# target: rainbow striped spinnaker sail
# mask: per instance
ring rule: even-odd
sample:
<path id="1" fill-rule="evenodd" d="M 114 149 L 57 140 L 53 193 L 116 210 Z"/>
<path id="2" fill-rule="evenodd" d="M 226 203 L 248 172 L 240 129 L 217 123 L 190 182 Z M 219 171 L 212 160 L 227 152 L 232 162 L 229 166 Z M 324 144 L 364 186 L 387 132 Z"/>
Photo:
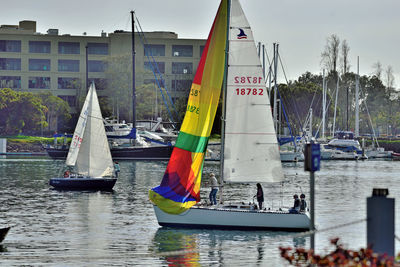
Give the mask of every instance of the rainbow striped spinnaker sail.
<path id="1" fill-rule="evenodd" d="M 149 199 L 162 210 L 167 213 L 174 214 L 179 214 L 185 211 L 200 201 L 200 190 L 201 176 L 206 149 L 213 124 L 219 100 L 225 71 L 227 37 L 228 17 L 228 0 L 222 0 L 208 38 L 196 73 L 192 84 L 185 115 L 178 137 L 160 186 L 153 188 L 149 191 Z"/>

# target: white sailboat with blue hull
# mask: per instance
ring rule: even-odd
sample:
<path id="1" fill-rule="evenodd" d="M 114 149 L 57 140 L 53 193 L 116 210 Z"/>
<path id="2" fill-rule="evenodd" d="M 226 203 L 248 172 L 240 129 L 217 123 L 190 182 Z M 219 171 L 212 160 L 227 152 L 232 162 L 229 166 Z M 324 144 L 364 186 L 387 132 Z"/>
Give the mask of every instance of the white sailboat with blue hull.
<path id="1" fill-rule="evenodd" d="M 224 120 L 221 142 L 221 183 L 264 183 L 279 182 L 284 179 L 276 135 L 272 119 L 269 100 L 262 71 L 251 29 L 238 0 L 222 0 L 217 16 L 227 14 L 228 20 L 228 36 L 227 52 L 228 57 L 225 67 L 225 80 L 223 88 L 224 109 L 223 116 Z M 310 218 L 308 212 L 289 213 L 288 209 L 280 209 L 276 210 L 266 209 L 259 210 L 250 204 L 231 204 L 223 203 L 221 193 L 219 204 L 212 206 L 205 206 L 197 204 L 180 213 L 174 211 L 170 212 L 167 204 L 175 205 L 184 187 L 189 188 L 188 182 L 180 176 L 180 170 L 175 170 L 174 163 L 170 161 L 166 173 L 160 186 L 150 190 L 149 195 L 154 204 L 154 208 L 158 223 L 163 226 L 190 228 L 209 228 L 255 230 L 267 229 L 272 230 L 301 231 L 310 229 Z M 191 192 L 187 193 L 183 198 L 195 198 L 197 183 Z M 174 187 L 180 177 L 182 186 Z M 198 155 L 192 153 L 193 163 Z M 168 187 L 172 187 L 172 191 L 165 191 Z M 209 40 L 216 37 L 210 35 Z M 188 180 L 193 179 L 189 174 Z M 227 10 L 220 9 L 226 6 Z M 185 210 L 185 201 L 182 206 Z M 224 52 L 219 52 L 223 57 Z M 202 94 L 207 88 L 201 91 Z"/>
<path id="2" fill-rule="evenodd" d="M 104 126 L 101 112 L 94 83 L 92 83 L 90 87 L 83 106 L 74 132 L 66 161 L 67 166 L 73 172 L 66 172 L 62 178 L 51 178 L 49 184 L 57 189 L 80 190 L 111 190 L 115 184 L 117 179 L 113 177 L 114 169 L 107 137 Z"/>

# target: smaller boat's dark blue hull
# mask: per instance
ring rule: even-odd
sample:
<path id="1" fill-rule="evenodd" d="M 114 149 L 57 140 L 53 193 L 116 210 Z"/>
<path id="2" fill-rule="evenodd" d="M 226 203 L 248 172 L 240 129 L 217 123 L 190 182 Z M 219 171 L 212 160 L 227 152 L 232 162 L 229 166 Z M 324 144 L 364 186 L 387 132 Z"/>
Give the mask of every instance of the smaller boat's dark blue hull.
<path id="1" fill-rule="evenodd" d="M 55 189 L 68 190 L 112 190 L 117 180 L 116 178 L 88 178 L 50 178 L 49 185 L 53 186 Z"/>
<path id="2" fill-rule="evenodd" d="M 5 228 L 0 228 L 0 243 L 3 241 L 7 234 L 10 228 L 11 227 L 7 227 Z"/>

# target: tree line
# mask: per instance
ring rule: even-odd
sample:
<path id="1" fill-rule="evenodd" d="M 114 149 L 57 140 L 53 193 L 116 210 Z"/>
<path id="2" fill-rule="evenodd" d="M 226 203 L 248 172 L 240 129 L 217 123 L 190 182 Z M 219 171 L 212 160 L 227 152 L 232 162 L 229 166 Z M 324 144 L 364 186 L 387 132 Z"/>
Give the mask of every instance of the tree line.
<path id="1" fill-rule="evenodd" d="M 333 34 L 327 38 L 325 47 L 321 55 L 321 67 L 327 70 L 326 80 L 327 84 L 326 131 L 328 135 L 334 124 L 336 130 L 355 130 L 355 117 L 356 101 L 355 93 L 357 77 L 359 81 L 359 120 L 360 134 L 372 134 L 374 129 L 375 134 L 394 136 L 400 133 L 400 97 L 394 86 L 394 69 L 389 65 L 384 69 L 379 61 L 372 66 L 374 71 L 369 75 L 358 76 L 356 72 L 350 71 L 349 53 L 350 47 L 346 40 L 341 41 L 337 35 Z M 323 75 L 306 72 L 296 80 L 290 81 L 286 84 L 280 84 L 278 88 L 285 108 L 289 118 L 289 124 L 296 134 L 301 133 L 310 108 L 313 112 L 313 130 L 320 129 L 322 118 L 322 91 Z M 336 111 L 336 121 L 333 122 L 336 102 L 337 106 Z M 338 97 L 336 101 L 336 90 L 338 90 Z"/>

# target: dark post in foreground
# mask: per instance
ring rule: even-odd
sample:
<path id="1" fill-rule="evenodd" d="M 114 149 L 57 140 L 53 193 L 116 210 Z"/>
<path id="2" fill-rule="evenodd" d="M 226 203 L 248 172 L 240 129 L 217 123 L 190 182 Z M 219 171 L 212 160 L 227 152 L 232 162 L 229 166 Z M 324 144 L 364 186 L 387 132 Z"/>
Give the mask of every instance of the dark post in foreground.
<path id="1" fill-rule="evenodd" d="M 367 245 L 371 245 L 374 252 L 381 254 L 386 253 L 390 256 L 394 256 L 395 254 L 395 199 L 386 197 L 389 194 L 388 189 L 373 188 L 372 196 L 367 198 Z"/>
<path id="2" fill-rule="evenodd" d="M 315 230 L 315 196 L 314 198 L 315 179 L 314 172 L 320 170 L 320 144 L 315 144 L 312 142 L 305 145 L 305 151 L 304 155 L 305 155 L 304 167 L 305 171 L 310 171 L 310 215 L 311 219 L 310 226 L 310 230 Z M 311 234 L 311 248 L 314 249 L 314 234 Z"/>

